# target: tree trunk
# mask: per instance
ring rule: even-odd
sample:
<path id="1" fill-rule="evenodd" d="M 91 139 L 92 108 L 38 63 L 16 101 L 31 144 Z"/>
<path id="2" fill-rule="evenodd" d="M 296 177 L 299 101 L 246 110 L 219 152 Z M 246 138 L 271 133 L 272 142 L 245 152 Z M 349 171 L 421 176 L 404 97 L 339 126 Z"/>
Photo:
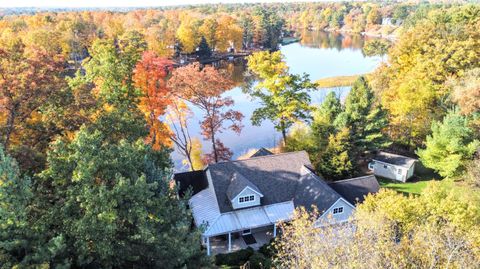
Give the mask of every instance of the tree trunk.
<path id="1" fill-rule="evenodd" d="M 287 144 L 287 132 L 285 126 L 284 128 L 284 124 L 281 124 L 281 129 L 283 140 L 283 142 L 284 148 Z"/>
<path id="2" fill-rule="evenodd" d="M 283 146 L 286 147 L 287 145 L 287 128 L 285 128 L 285 124 L 282 122 L 280 122 L 280 128 L 282 131 L 283 142 Z"/>
<path id="3" fill-rule="evenodd" d="M 190 167 L 190 171 L 194 171 L 193 163 L 191 159 L 190 154 L 186 154 L 187 158 L 187 160 L 189 163 Z"/>
<path id="4" fill-rule="evenodd" d="M 211 138 L 212 146 L 212 150 L 214 155 L 215 163 L 218 163 L 218 157 L 215 141 L 215 135 L 212 129 Z"/>

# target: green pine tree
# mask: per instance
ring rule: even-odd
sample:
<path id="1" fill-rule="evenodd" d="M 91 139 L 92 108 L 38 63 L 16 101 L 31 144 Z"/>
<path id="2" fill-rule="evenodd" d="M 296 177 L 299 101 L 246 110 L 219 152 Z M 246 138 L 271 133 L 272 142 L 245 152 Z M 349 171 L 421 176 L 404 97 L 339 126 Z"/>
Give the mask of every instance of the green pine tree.
<path id="1" fill-rule="evenodd" d="M 425 149 L 418 149 L 417 153 L 420 159 L 425 166 L 433 169 L 439 173 L 442 177 L 452 177 L 456 175 L 462 170 L 469 159 L 471 159 L 474 153 L 480 145 L 480 141 L 475 139 L 473 130 L 469 126 L 467 118 L 461 115 L 455 110 L 451 110 L 444 118 L 442 122 L 433 122 L 431 128 L 432 134 L 426 137 Z"/>
<path id="2" fill-rule="evenodd" d="M 201 59 L 209 58 L 212 54 L 212 51 L 207 42 L 204 36 L 202 36 L 200 43 L 198 47 L 198 51 L 196 52 L 197 56 Z"/>
<path id="3" fill-rule="evenodd" d="M 32 197 L 32 193 L 31 189 L 30 180 L 21 176 L 16 161 L 5 153 L 2 146 L 0 144 L 0 268 L 10 268 L 17 264 L 21 259 L 26 249 L 30 248 L 28 239 L 31 234 L 28 223 L 28 212 Z"/>
<path id="4" fill-rule="evenodd" d="M 389 139 L 381 131 L 387 126 L 388 122 L 385 111 L 381 108 L 379 104 L 375 103 L 375 97 L 370 86 L 364 77 L 360 77 L 354 84 L 350 92 L 345 101 L 345 105 L 344 112 L 340 113 L 335 122 L 338 128 L 342 128 L 347 127 L 351 128 L 355 159 L 358 160 L 363 154 L 387 147 L 390 143 Z"/>
<path id="5" fill-rule="evenodd" d="M 330 135 L 326 149 L 321 153 L 317 163 L 315 165 L 317 170 L 328 180 L 338 180 L 351 177 L 354 173 L 354 166 L 352 162 L 352 147 L 350 141 L 350 130 L 347 128 L 343 128 L 338 133 Z"/>

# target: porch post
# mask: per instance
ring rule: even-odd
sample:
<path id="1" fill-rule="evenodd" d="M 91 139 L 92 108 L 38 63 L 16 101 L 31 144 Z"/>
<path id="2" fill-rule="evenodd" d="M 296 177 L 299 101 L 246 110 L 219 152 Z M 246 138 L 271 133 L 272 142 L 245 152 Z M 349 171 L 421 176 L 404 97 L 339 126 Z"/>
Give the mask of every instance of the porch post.
<path id="1" fill-rule="evenodd" d="M 208 236 L 207 239 L 207 256 L 210 256 L 210 241 Z"/>
<path id="2" fill-rule="evenodd" d="M 231 234 L 229 231 L 228 236 L 228 252 L 231 252 Z"/>
<path id="3" fill-rule="evenodd" d="M 273 236 L 275 239 L 277 232 L 277 230 L 276 223 L 274 223 Z"/>

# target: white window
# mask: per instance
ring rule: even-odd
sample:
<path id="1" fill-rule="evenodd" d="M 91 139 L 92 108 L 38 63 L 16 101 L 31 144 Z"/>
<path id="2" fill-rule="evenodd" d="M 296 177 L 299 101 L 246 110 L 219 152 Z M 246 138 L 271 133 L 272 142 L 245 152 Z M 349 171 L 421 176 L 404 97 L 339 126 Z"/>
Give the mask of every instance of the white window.
<path id="1" fill-rule="evenodd" d="M 253 195 L 247 195 L 249 196 L 245 196 L 239 197 L 239 203 L 244 203 L 248 202 L 253 201 L 255 200 L 255 196 Z"/>
<path id="2" fill-rule="evenodd" d="M 342 207 L 338 207 L 333 209 L 333 214 L 336 215 L 334 214 L 339 214 L 343 213 L 344 208 Z"/>

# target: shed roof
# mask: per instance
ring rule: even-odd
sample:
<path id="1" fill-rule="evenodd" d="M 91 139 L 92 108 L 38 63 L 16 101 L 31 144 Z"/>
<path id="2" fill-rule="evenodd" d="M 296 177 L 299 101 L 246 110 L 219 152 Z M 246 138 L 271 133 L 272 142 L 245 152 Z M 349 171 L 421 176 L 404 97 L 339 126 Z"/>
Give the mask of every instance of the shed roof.
<path id="1" fill-rule="evenodd" d="M 405 168 L 410 168 L 416 161 L 416 159 L 404 156 L 386 152 L 380 152 L 372 159 L 382 162 L 392 164 L 397 166 L 401 166 Z"/>
<path id="2" fill-rule="evenodd" d="M 332 182 L 329 183 L 330 186 L 350 203 L 353 205 L 360 203 L 364 201 L 365 196 L 371 193 L 376 193 L 379 191 L 380 187 L 376 178 L 373 174 L 368 176 L 365 176 L 349 179 Z"/>

